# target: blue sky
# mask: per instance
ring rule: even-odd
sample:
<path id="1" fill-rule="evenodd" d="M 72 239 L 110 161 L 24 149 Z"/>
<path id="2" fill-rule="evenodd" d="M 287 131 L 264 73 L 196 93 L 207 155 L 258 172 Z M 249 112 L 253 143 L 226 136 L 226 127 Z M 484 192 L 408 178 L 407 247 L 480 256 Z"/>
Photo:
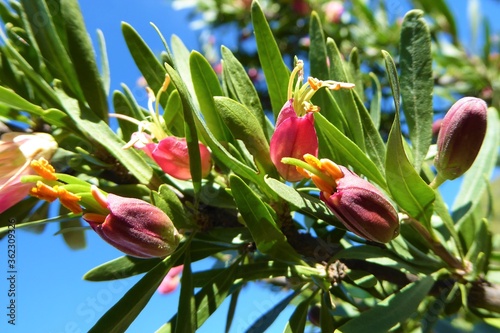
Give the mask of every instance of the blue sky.
<path id="1" fill-rule="evenodd" d="M 19 230 L 16 235 L 18 273 L 17 278 L 17 315 L 15 328 L 7 324 L 5 307 L 7 303 L 5 278 L 0 285 L 0 308 L 4 309 L 0 321 L 0 332 L 11 332 L 72 333 L 85 332 L 138 281 L 139 277 L 111 282 L 94 283 L 83 281 L 82 276 L 91 268 L 123 255 L 91 232 L 87 233 L 87 249 L 82 251 L 70 251 L 60 236 L 53 236 L 58 230 L 57 225 L 48 225 L 42 236 Z M 80 2 L 87 26 L 92 38 L 96 39 L 95 32 L 98 28 L 103 31 L 106 39 L 111 71 L 111 90 L 120 89 L 120 83 L 125 82 L 132 90 L 142 105 L 146 106 L 146 98 L 142 88 L 135 86 L 140 74 L 128 52 L 120 30 L 120 21 L 126 21 L 134 27 L 157 54 L 163 50 L 162 43 L 148 22 L 154 22 L 168 40 L 172 34 L 178 35 L 190 49 L 199 49 L 196 33 L 190 30 L 185 12 L 173 11 L 167 1 L 148 0 L 140 2 L 111 0 L 107 1 L 86 0 Z M 240 332 L 287 294 L 283 293 L 276 294 L 259 285 L 251 285 L 242 291 L 232 332 Z M 156 294 L 131 327 L 128 332 L 152 332 L 164 323 L 175 313 L 179 291 L 167 296 Z M 227 307 L 226 303 L 198 332 L 223 331 Z M 460 22 L 461 36 L 467 40 L 465 11 L 467 0 L 451 1 L 455 14 L 459 14 L 464 18 Z M 293 308 L 287 308 L 278 319 L 273 331 L 281 331 Z M 494 0 L 483 0 L 481 4 L 485 13 L 493 15 Z M 457 183 L 445 184 L 447 193 L 456 191 Z M 212 263 L 203 263 L 194 265 L 194 270 L 207 268 Z M 499 20 L 493 20 L 494 31 L 500 31 Z M 0 244 L 0 251 L 6 251 L 6 243 L 4 239 Z"/>

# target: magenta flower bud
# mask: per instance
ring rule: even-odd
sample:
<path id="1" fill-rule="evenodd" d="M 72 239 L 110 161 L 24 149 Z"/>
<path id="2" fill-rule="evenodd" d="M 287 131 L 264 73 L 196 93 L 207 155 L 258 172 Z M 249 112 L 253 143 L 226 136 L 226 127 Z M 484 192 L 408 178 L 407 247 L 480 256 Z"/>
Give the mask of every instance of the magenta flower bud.
<path id="1" fill-rule="evenodd" d="M 187 142 L 185 138 L 179 138 L 171 136 L 160 140 L 158 144 L 147 144 L 145 149 L 149 149 L 153 158 L 163 171 L 173 177 L 178 179 L 185 180 L 191 179 L 190 164 Z M 206 177 L 210 172 L 212 164 L 211 159 L 211 155 L 207 147 L 200 143 L 199 143 L 202 177 Z"/>
<path id="2" fill-rule="evenodd" d="M 369 182 L 343 166 L 339 166 L 327 159 L 318 160 L 315 156 L 307 155 L 303 158 L 315 171 L 314 173 L 301 169 L 304 173 L 309 175 L 317 187 L 321 190 L 320 197 L 349 231 L 368 240 L 383 243 L 389 242 L 399 234 L 399 221 L 397 212 L 382 192 Z"/>
<path id="3" fill-rule="evenodd" d="M 90 225 L 95 232 L 104 240 L 119 250 L 129 255 L 140 258 L 165 257 L 171 254 L 179 244 L 180 236 L 169 217 L 160 209 L 142 200 L 132 198 L 128 198 L 110 194 L 106 198 L 96 187 L 92 186 L 92 194 L 102 207 L 109 211 L 106 216 L 94 213 L 87 213 L 82 216 Z"/>
<path id="4" fill-rule="evenodd" d="M 483 100 L 473 97 L 464 97 L 459 100 L 453 105 L 445 116 L 441 125 L 437 141 L 437 154 L 435 158 L 435 166 L 441 178 L 451 180 L 460 176 L 468 170 L 476 158 L 480 149 L 486 133 L 487 123 L 487 105 Z"/>

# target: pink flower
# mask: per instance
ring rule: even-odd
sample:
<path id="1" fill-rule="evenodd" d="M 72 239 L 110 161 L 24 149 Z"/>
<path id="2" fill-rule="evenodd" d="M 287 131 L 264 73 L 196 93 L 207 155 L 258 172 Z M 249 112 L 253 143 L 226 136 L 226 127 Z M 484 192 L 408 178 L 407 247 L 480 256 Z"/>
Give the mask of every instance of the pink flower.
<path id="1" fill-rule="evenodd" d="M 187 143 L 185 138 L 179 138 L 171 136 L 160 140 L 158 144 L 151 143 L 146 145 L 145 149 L 150 149 L 152 157 L 164 172 L 175 178 L 183 180 L 191 180 L 190 163 Z M 202 177 L 206 177 L 210 172 L 212 164 L 210 152 L 204 144 L 199 143 L 201 162 Z"/>
<path id="2" fill-rule="evenodd" d="M 24 199 L 28 194 L 33 185 L 32 183 L 21 183 L 21 177 L 27 175 L 35 174 L 30 165 L 31 161 L 42 157 L 48 159 L 50 159 L 58 146 L 53 137 L 45 133 L 38 133 L 30 134 L 14 132 L 10 132 L 2 135 L 0 142 L 0 214 Z"/>
<path id="3" fill-rule="evenodd" d="M 171 268 L 163 280 L 158 288 L 158 292 L 162 294 L 168 294 L 173 292 L 178 286 L 180 282 L 180 276 L 178 276 L 182 273 L 183 267 L 183 265 L 179 265 Z"/>
<path id="4" fill-rule="evenodd" d="M 342 14 L 344 13 L 344 6 L 342 2 L 340 1 L 331 1 L 327 3 L 326 3 L 324 7 L 325 16 L 327 21 L 333 23 L 337 24 L 340 23 Z"/>

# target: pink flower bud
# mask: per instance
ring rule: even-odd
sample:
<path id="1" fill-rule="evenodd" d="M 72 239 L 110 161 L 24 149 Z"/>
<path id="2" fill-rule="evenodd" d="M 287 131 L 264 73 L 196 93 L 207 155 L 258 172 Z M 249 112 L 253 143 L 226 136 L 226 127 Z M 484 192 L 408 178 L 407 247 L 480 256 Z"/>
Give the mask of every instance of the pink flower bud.
<path id="1" fill-rule="evenodd" d="M 180 240 L 180 236 L 169 217 L 160 209 L 142 200 L 132 198 L 128 198 L 110 194 L 106 197 L 96 188 L 92 187 L 92 193 L 95 199 L 110 213 L 106 216 L 94 213 L 87 213 L 82 216 L 90 225 L 95 232 L 104 240 L 119 250 L 129 255 L 140 258 L 163 257 L 170 255 L 177 247 Z"/>
<path id="2" fill-rule="evenodd" d="M 301 159 L 304 154 L 309 154 L 317 156 L 318 152 L 318 140 L 314 124 L 313 114 L 309 112 L 303 116 L 298 117 L 293 107 L 293 99 L 290 99 L 283 107 L 279 114 L 277 119 L 275 132 L 272 137 L 270 143 L 270 151 L 271 159 L 281 176 L 288 181 L 298 181 L 303 179 L 303 175 L 296 170 L 295 166 L 282 163 L 281 160 L 284 157 L 291 157 Z"/>
<path id="3" fill-rule="evenodd" d="M 297 171 L 295 167 L 281 162 L 283 158 L 290 158 L 302 159 L 303 155 L 308 154 L 315 156 L 318 154 L 318 140 L 316 131 L 314 125 L 313 113 L 319 111 L 319 107 L 312 104 L 310 100 L 313 96 L 320 88 L 325 87 L 331 90 L 338 90 L 342 88 L 349 89 L 353 88 L 354 84 L 340 82 L 328 80 L 324 81 L 309 77 L 306 83 L 302 85 L 303 77 L 303 62 L 299 60 L 296 65 L 290 76 L 288 88 L 288 100 L 281 109 L 276 121 L 275 131 L 270 141 L 270 151 L 271 159 L 281 176 L 288 181 L 298 181 L 303 179 L 304 175 Z M 295 76 L 298 76 L 296 83 Z"/>
<path id="4" fill-rule="evenodd" d="M 399 220 L 396 210 L 384 195 L 372 184 L 343 166 L 339 166 L 327 159 L 318 160 L 315 156 L 305 155 L 303 159 L 311 166 L 314 173 L 300 168 L 301 172 L 308 174 L 316 185 L 321 190 L 320 197 L 349 231 L 359 236 L 372 241 L 384 243 L 388 242 L 399 234 Z"/>
<path id="5" fill-rule="evenodd" d="M 185 138 L 179 138 L 171 136 L 160 140 L 158 144 L 147 144 L 145 148 L 152 150 L 151 154 L 153 158 L 163 171 L 173 177 L 183 180 L 191 180 L 190 163 L 187 143 Z M 210 172 L 212 164 L 210 152 L 204 144 L 199 143 L 201 162 L 202 177 L 206 177 Z"/>
<path id="6" fill-rule="evenodd" d="M 476 158 L 480 149 L 486 133 L 487 123 L 487 105 L 483 100 L 473 97 L 464 97 L 459 100 L 453 105 L 445 116 L 441 125 L 437 141 L 437 154 L 435 160 L 435 166 L 439 174 L 442 178 L 451 180 L 460 176 L 468 170 Z"/>
<path id="7" fill-rule="evenodd" d="M 37 133 L 31 134 L 14 132 L 10 132 L 2 135 L 0 142 L 0 214 L 26 197 L 33 186 L 33 183 L 21 183 L 21 177 L 35 173 L 30 166 L 30 162 L 36 159 L 43 158 L 50 159 L 58 147 L 57 143 L 50 134 L 42 133 Z"/>

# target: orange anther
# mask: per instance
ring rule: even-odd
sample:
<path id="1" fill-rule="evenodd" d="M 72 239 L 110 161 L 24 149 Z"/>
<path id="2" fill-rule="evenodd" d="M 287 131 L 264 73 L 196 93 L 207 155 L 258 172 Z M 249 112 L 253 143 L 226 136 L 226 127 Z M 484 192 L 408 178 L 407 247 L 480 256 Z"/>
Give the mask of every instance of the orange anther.
<path id="1" fill-rule="evenodd" d="M 58 193 L 57 189 L 55 189 L 47 185 L 40 181 L 36 182 L 36 187 L 33 187 L 30 191 L 30 195 L 43 200 L 50 202 L 52 202 L 58 198 Z"/>
<path id="2" fill-rule="evenodd" d="M 36 173 L 45 179 L 50 180 L 57 180 L 57 176 L 55 175 L 55 171 L 54 167 L 44 158 L 42 156 L 39 160 L 35 160 L 31 162 L 31 166 L 35 171 Z"/>

